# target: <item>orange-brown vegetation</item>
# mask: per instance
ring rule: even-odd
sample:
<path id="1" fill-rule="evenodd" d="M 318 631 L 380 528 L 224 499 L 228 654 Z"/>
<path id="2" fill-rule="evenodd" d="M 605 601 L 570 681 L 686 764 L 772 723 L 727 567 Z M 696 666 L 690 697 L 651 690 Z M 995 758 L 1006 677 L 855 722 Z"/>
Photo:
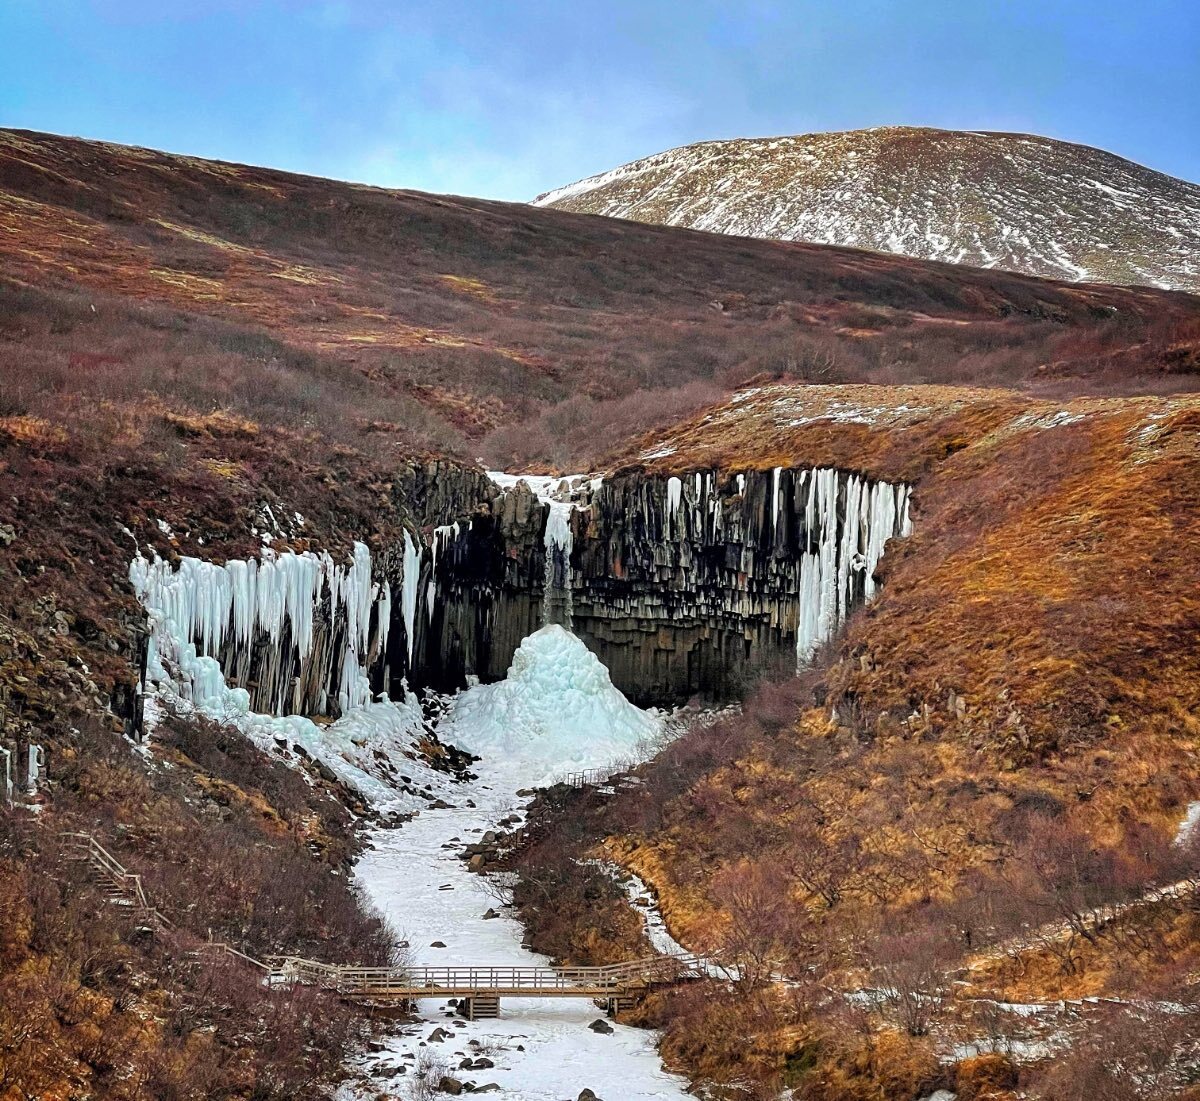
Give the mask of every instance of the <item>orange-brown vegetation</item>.
<path id="1" fill-rule="evenodd" d="M 123 580 L 133 550 L 244 557 L 268 539 L 339 549 L 357 536 L 397 545 L 405 463 L 433 449 L 561 466 L 613 452 L 612 463 L 660 471 L 829 464 L 915 484 L 913 537 L 888 549 L 882 595 L 804 677 L 759 687 L 740 714 L 693 730 L 644 771 L 643 784 L 613 801 L 558 809 L 521 861 L 517 897 L 535 944 L 560 957 L 600 962 L 638 951 L 640 932 L 613 886 L 572 860 L 605 852 L 651 881 L 677 938 L 738 956 L 746 974 L 730 993 L 696 988 L 656 997 L 644 1012 L 665 1029 L 664 1052 L 741 1098 L 789 1085 L 799 1098 L 917 1098 L 944 1086 L 983 1099 L 1017 1088 L 1009 1062 L 953 1048 L 990 1027 L 985 999 L 1152 992 L 1182 1009 L 1153 1015 L 1141 1061 L 1120 1053 L 1127 1017 L 1071 1047 L 1072 1070 L 1018 1083 L 1048 1098 L 1122 1098 L 1140 1080 L 1178 1091 L 1178 1030 L 1195 1027 L 1196 911 L 1191 893 L 1144 890 L 1194 875 L 1194 852 L 1169 842 L 1200 787 L 1200 589 L 1200 398 L 1166 394 L 1195 387 L 1200 302 L 1180 294 L 1046 282 L 847 250 L 738 240 L 495 203 L 381 190 L 9 130 L 0 133 L 0 716 L 8 730 L 52 745 L 53 822 L 95 824 L 193 934 L 211 928 L 258 951 L 306 946 L 317 956 L 387 948 L 326 866 L 345 860 L 344 820 L 275 773 L 256 773 L 245 748 L 178 727 L 159 749 L 169 767 L 146 774 L 96 728 L 132 690 L 141 616 Z M 144 945 L 60 867 L 47 830 L 20 832 L 5 818 L 0 873 L 1 1096 L 298 1096 L 329 1074 L 352 1023 L 334 1017 L 319 1048 L 302 1040 L 310 1014 L 199 968 L 178 975 L 157 938 Z M 614 439 L 688 416 L 630 449 Z M 713 409 L 718 394 L 759 377 L 757 388 Z M 303 523 L 278 531 L 261 516 L 290 517 L 303 501 Z M 783 994 L 769 979 L 779 967 L 799 980 Z M 862 988 L 886 992 L 858 1003 L 843 994 Z"/>
<path id="2" fill-rule="evenodd" d="M 955 1070 L 948 1053 L 962 1038 L 996 1034 L 986 1000 L 1036 1002 L 1101 995 L 1147 1002 L 1145 1035 L 1162 1033 L 1156 1073 L 1164 1096 L 1180 1095 L 1200 1007 L 1195 978 L 1200 961 L 1200 849 L 1174 840 L 1191 802 L 1200 797 L 1200 596 L 1193 567 L 1200 538 L 1200 401 L 1193 397 L 1041 401 L 1002 391 L 918 388 L 768 386 L 744 393 L 665 434 L 646 438 L 616 462 L 661 471 L 829 464 L 915 483 L 912 536 L 889 546 L 879 598 L 850 621 L 840 641 L 801 677 L 763 681 L 736 714 L 697 726 L 640 770 L 643 781 L 591 810 L 575 805 L 570 833 L 547 831 L 530 851 L 603 852 L 653 884 L 672 933 L 691 949 L 731 954 L 742 965 L 741 992 L 766 1014 L 739 1048 L 712 1049 L 721 1025 L 703 999 L 680 999 L 662 1009 L 669 1047 L 683 1065 L 731 1086 L 743 1074 L 771 1089 L 791 1083 L 800 1097 L 923 1096 L 933 1088 L 915 1069 L 936 1050 L 943 1078 Z M 1097 1096 L 1134 1097 L 1141 1070 L 1103 1054 L 1132 1024 L 1118 1005 L 1110 1027 L 1086 1009 L 1068 1048 L 1077 1079 L 1110 1082 Z M 874 990 L 862 1029 L 840 1027 L 843 991 Z M 791 1007 L 761 996 L 763 981 L 775 969 L 801 980 Z M 807 1052 L 804 1075 L 789 1081 L 787 1027 L 799 1029 Z M 1045 1098 L 1073 1097 L 1059 1073 L 1030 1076 L 1028 1089 Z M 1012 1068 L 986 1087 L 982 1064 L 971 1064 L 976 1096 L 1007 1096 Z M 670 1037 L 706 1036 L 703 1052 Z"/>
<path id="3" fill-rule="evenodd" d="M 246 742 L 171 719 L 160 747 L 161 766 L 149 775 L 129 749 L 102 730 L 87 728 L 59 764 L 55 801 L 38 822 L 0 811 L 0 1097 L 7 1101 L 80 1097 L 201 1101 L 215 1097 L 268 1099 L 317 1095 L 343 1074 L 342 1058 L 365 1031 L 362 1019 L 335 999 L 302 988 L 267 990 L 253 969 L 193 949 L 210 934 L 259 955 L 299 945 L 318 957 L 357 952 L 365 963 L 389 959 L 393 944 L 379 922 L 362 915 L 341 871 L 352 852 L 345 809 L 284 766 L 268 762 Z M 128 867 L 142 871 L 151 898 L 178 925 L 174 931 L 151 931 L 106 899 L 59 831 L 92 830 Z M 313 1021 L 320 1019 L 320 1044 L 313 1044 Z"/>
<path id="4" fill-rule="evenodd" d="M 585 461 L 626 430 L 642 430 L 695 408 L 695 400 L 671 392 L 698 382 L 724 389 L 760 372 L 815 382 L 945 382 L 1139 390 L 1195 376 L 1200 303 L 1182 294 L 1057 283 L 845 249 L 733 239 L 515 205 L 387 190 L 9 129 L 0 133 L 0 312 L 26 315 L 5 334 L 4 377 L 34 403 L 44 389 L 170 393 L 205 414 L 215 406 L 255 420 L 313 423 L 346 439 L 379 420 L 402 425 L 419 440 L 453 446 L 520 422 L 529 430 L 523 442 L 508 432 L 495 440 L 494 455 L 547 462 Z M 562 402 L 575 402 L 565 421 L 585 413 L 587 430 L 564 443 L 562 425 L 536 422 Z M 662 399 L 629 406 L 631 391 L 658 390 Z"/>

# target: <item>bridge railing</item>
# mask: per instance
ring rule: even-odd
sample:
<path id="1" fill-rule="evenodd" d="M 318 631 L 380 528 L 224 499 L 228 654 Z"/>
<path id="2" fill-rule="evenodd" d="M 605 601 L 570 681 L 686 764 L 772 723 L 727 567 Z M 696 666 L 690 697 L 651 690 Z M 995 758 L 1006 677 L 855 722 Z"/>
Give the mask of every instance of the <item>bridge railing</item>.
<path id="1" fill-rule="evenodd" d="M 336 990 L 344 994 L 390 993 L 418 995 L 425 990 L 431 993 L 449 990 L 494 990 L 560 993 L 575 991 L 616 993 L 652 984 L 707 975 L 712 962 L 697 956 L 662 956 L 610 966 L 557 968 L 543 967 L 473 966 L 419 967 L 367 967 L 327 964 L 297 957 L 277 957 L 269 961 L 271 977 L 277 981 L 305 983 Z"/>
<path id="2" fill-rule="evenodd" d="M 562 783 L 568 787 L 579 788 L 590 785 L 603 783 L 615 775 L 620 770 L 610 767 L 598 767 L 569 772 L 565 774 Z"/>

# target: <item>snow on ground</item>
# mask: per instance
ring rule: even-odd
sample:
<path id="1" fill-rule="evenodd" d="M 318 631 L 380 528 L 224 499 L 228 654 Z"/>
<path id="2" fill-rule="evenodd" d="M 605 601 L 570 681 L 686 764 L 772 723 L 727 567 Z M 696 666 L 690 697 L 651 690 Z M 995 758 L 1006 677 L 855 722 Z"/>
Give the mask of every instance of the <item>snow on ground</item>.
<path id="1" fill-rule="evenodd" d="M 549 961 L 522 948 L 523 929 L 458 856 L 464 845 L 522 806 L 517 791 L 552 781 L 568 770 L 621 766 L 643 755 L 663 731 L 661 718 L 633 707 L 612 685 L 607 671 L 575 636 L 553 624 L 526 638 L 516 653 L 506 681 L 460 693 L 439 725 L 440 736 L 480 756 L 479 778 L 458 785 L 415 758 L 414 745 L 426 728 L 417 700 L 372 702 L 359 656 L 366 648 L 365 632 L 346 653 L 344 715 L 328 727 L 298 715 L 267 715 L 251 711 L 249 693 L 227 683 L 218 660 L 203 651 L 215 647 L 229 624 L 248 637 L 252 625 L 271 630 L 285 618 L 307 624 L 327 573 L 335 596 L 359 612 L 353 622 L 362 626 L 373 600 L 391 597 L 372 588 L 369 568 L 357 569 L 348 583 L 331 563 L 289 554 L 220 567 L 188 559 L 182 569 L 136 557 L 130 577 L 151 618 L 153 638 L 147 673 L 149 723 L 166 708 L 198 714 L 235 726 L 259 747 L 296 765 L 304 755 L 319 760 L 384 813 L 417 812 L 402 828 L 376 828 L 355 873 L 360 890 L 409 944 L 414 965 L 548 965 Z M 662 1070 L 653 1033 L 614 1024 L 609 1034 L 587 1028 L 603 1013 L 587 999 L 506 999 L 498 1021 L 449 1021 L 444 1003 L 430 998 L 419 1003 L 420 1021 L 402 1028 L 361 1066 L 371 1083 L 367 1094 L 348 1086 L 346 1099 L 405 1091 L 420 1053 L 435 1053 L 460 1080 L 498 1084 L 496 1098 L 525 1101 L 560 1101 L 590 1087 L 604 1101 L 655 1101 L 686 1098 L 684 1081 Z M 464 1057 L 486 1053 L 496 1066 L 476 1071 L 457 1070 Z M 428 1040 L 437 1024 L 452 1034 L 442 1042 Z M 368 564 L 364 547 L 355 565 Z M 404 605 L 415 604 L 405 586 Z"/>
<path id="2" fill-rule="evenodd" d="M 548 960 L 521 947 L 523 929 L 489 890 L 487 879 L 469 872 L 458 853 L 507 814 L 519 813 L 524 800 L 515 792 L 561 775 L 569 767 L 602 767 L 631 759 L 659 728 L 658 718 L 635 708 L 611 685 L 607 672 L 574 635 L 553 625 L 529 636 L 518 650 L 507 681 L 462 692 L 439 731 L 440 737 L 480 755 L 477 780 L 455 786 L 444 798 L 450 808 L 427 809 L 398 829 L 377 829 L 356 869 L 356 880 L 365 895 L 410 945 L 413 965 L 548 965 Z M 421 1000 L 418 1023 L 400 1028 L 362 1065 L 375 1090 L 410 1091 L 415 1063 L 427 1051 L 455 1069 L 463 1058 L 485 1053 L 496 1065 L 489 1069 L 447 1071 L 461 1080 L 501 1087 L 493 1096 L 508 1101 L 561 1101 L 589 1088 L 606 1101 L 654 1101 L 686 1098 L 685 1081 L 662 1070 L 653 1033 L 612 1023 L 612 1035 L 593 1032 L 587 1026 L 603 1014 L 587 999 L 503 999 L 499 1020 L 470 1022 L 453 1019 L 444 1000 Z M 429 1040 L 439 1025 L 452 1035 L 442 1042 Z"/>
<path id="3" fill-rule="evenodd" d="M 1189 804 L 1184 818 L 1178 828 L 1174 844 L 1181 845 L 1187 844 L 1195 835 L 1198 828 L 1200 830 L 1200 801 L 1195 801 Z"/>

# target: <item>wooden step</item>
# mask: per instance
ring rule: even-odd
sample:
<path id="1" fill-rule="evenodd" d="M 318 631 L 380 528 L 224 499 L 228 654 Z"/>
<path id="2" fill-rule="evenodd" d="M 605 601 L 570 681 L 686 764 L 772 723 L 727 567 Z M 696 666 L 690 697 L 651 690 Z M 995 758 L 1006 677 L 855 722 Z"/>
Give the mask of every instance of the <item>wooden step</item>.
<path id="1" fill-rule="evenodd" d="M 498 995 L 483 993 L 477 993 L 467 998 L 461 999 L 459 1003 L 459 1011 L 469 1020 L 496 1019 L 500 1014 L 500 999 Z"/>

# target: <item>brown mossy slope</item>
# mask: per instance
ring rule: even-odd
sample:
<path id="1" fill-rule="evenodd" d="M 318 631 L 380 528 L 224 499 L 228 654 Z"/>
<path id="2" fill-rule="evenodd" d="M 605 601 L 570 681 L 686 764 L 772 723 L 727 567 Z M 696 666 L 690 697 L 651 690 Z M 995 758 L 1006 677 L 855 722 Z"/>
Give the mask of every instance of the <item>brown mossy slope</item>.
<path id="1" fill-rule="evenodd" d="M 548 435 L 607 421 L 617 434 L 645 425 L 653 410 L 623 406 L 632 388 L 662 390 L 657 412 L 676 415 L 716 395 L 689 393 L 687 387 L 725 385 L 762 370 L 814 380 L 969 381 L 1146 388 L 1163 374 L 1194 374 L 1200 302 L 1186 295 L 1143 289 L 1072 285 L 853 250 L 730 238 L 501 203 L 380 189 L 101 143 L 11 130 L 0 131 L 0 289 L 78 293 L 100 315 L 69 340 L 24 324 L 23 342 L 38 349 L 29 384 L 61 387 L 62 373 L 96 374 L 110 386 L 153 385 L 178 357 L 169 313 L 182 311 L 233 326 L 224 348 L 260 392 L 285 382 L 268 364 L 302 353 L 313 374 L 340 374 L 347 391 L 326 416 L 352 430 L 424 431 L 450 444 L 524 421 L 526 456 L 559 453 L 564 445 Z M 179 383 L 218 404 L 253 405 L 256 395 L 225 374 L 205 381 L 189 370 Z M 568 407 L 542 438 L 527 422 L 557 405 Z M 147 373 L 143 351 L 165 332 L 163 361 Z M 50 301 L 25 311 L 53 318 L 61 307 Z M 496 447 L 520 448 L 520 438 L 503 438 Z M 122 317 L 131 306 L 151 317 Z"/>
<path id="2" fill-rule="evenodd" d="M 1133 1098 L 1147 1052 L 1159 1052 L 1163 1096 L 1177 1096 L 1188 1070 L 1179 1055 L 1200 1009 L 1194 974 L 1200 951 L 1198 847 L 1175 841 L 1190 804 L 1200 796 L 1200 598 L 1194 565 L 1200 544 L 1200 403 L 1194 398 L 1041 402 L 994 390 L 776 387 L 745 392 L 661 438 L 643 440 L 618 463 L 662 472 L 826 463 L 914 482 L 913 534 L 887 548 L 881 593 L 801 677 L 762 683 L 738 713 L 696 726 L 638 772 L 642 780 L 597 806 L 575 805 L 570 829 L 541 834 L 525 860 L 604 854 L 652 884 L 671 932 L 690 949 L 731 953 L 748 977 L 776 967 L 797 981 L 783 996 L 752 987 L 728 1006 L 717 996 L 672 999 L 650 1010 L 678 1064 L 731 1090 L 797 1088 L 799 1097 L 918 1097 L 995 1073 L 1006 1097 L 1019 1076 L 1007 1058 L 989 1070 L 952 1054 L 958 1045 L 1031 1030 L 993 1003 L 1115 995 L 1147 1008 L 1139 1019 L 1085 1004 L 1045 1020 L 1068 1073 L 1033 1067 L 1019 1072 L 1026 1095 L 1059 1099 L 1064 1081 L 1091 1081 Z M 722 1021 L 732 1016 L 748 1022 L 736 1045 L 721 1042 Z M 890 991 L 878 1005 L 830 994 L 867 988 Z"/>
<path id="3" fill-rule="evenodd" d="M 670 456 L 643 461 L 658 470 L 826 463 L 914 482 L 913 535 L 890 546 L 883 564 L 884 588 L 876 602 L 852 620 L 820 677 L 823 706 L 804 713 L 798 731 L 802 739 L 850 729 L 866 741 L 868 756 L 906 755 L 944 789 L 964 780 L 1029 782 L 1080 808 L 1105 836 L 1114 837 L 1130 814 L 1163 830 L 1173 829 L 1200 788 L 1200 592 L 1194 578 L 1200 538 L 1200 403 L 1195 398 L 1034 402 L 1004 392 L 906 389 L 776 387 L 740 397 L 669 436 Z M 830 807 L 876 804 L 882 813 L 892 792 L 851 788 L 826 792 Z M 778 825 L 776 809 L 743 790 L 738 801 L 749 812 Z M 981 837 L 988 815 L 985 798 L 967 810 Z M 952 847 L 969 862 L 982 857 L 970 844 Z M 926 810 L 905 798 L 899 818 Z M 757 769 L 733 763 L 753 786 Z M 713 842 L 698 835 L 698 862 Z M 945 891 L 954 880 L 941 874 L 936 888 Z"/>

